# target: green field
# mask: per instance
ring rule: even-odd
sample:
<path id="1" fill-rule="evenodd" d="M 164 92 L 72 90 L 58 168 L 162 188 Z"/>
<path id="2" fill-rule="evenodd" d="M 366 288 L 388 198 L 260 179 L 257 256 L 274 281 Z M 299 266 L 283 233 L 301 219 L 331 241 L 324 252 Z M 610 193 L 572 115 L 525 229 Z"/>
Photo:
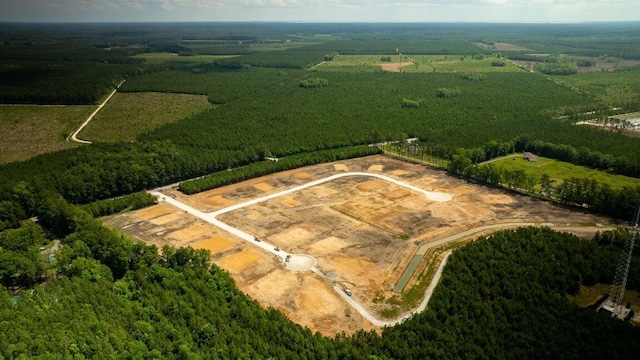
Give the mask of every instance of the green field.
<path id="1" fill-rule="evenodd" d="M 8 105 L 0 107 L 0 134 L 2 134 L 2 141 L 0 145 L 0 163 L 5 163 L 17 161 L 22 161 L 41 154 L 77 146 L 77 144 L 66 141 L 66 137 L 86 119 L 96 107 L 92 106 L 67 106 Z"/>
<path id="2" fill-rule="evenodd" d="M 606 172 L 551 159 L 537 156 L 537 162 L 532 162 L 522 159 L 522 154 L 516 154 L 490 163 L 496 167 L 511 170 L 521 169 L 529 176 L 538 178 L 543 174 L 548 174 L 553 181 L 553 185 L 556 187 L 560 185 L 564 179 L 574 178 L 591 179 L 608 184 L 614 189 L 620 189 L 626 186 L 631 187 L 640 186 L 640 179 L 620 175 L 610 174 Z"/>
<path id="3" fill-rule="evenodd" d="M 137 135 L 150 131 L 159 126 L 179 120 L 215 107 L 208 102 L 206 95 L 196 95 L 161 93 L 147 92 L 149 93 L 117 93 L 83 130 L 80 137 L 92 141 L 110 142 L 119 141 L 134 141 Z"/>
<path id="4" fill-rule="evenodd" d="M 553 76 L 552 78 L 557 81 L 579 89 L 587 93 L 596 98 L 600 99 L 617 106 L 620 104 L 621 90 L 626 97 L 630 96 L 637 101 L 640 90 L 640 78 L 636 72 L 630 72 L 622 71 L 610 73 L 606 72 L 583 73 L 567 76 Z"/>
<path id="5" fill-rule="evenodd" d="M 214 61 L 222 59 L 234 57 L 234 56 L 201 55 L 187 56 L 180 56 L 176 54 L 172 53 L 146 53 L 133 56 L 133 58 L 137 58 L 146 60 L 150 64 L 186 64 L 190 63 L 194 64 L 205 63 Z"/>
<path id="6" fill-rule="evenodd" d="M 356 73 L 359 67 L 378 66 L 381 64 L 402 63 L 412 62 L 413 64 L 402 66 L 400 71 L 410 73 L 454 72 L 467 73 L 465 72 L 475 73 L 504 72 L 522 72 L 523 70 L 509 62 L 504 62 L 505 66 L 492 66 L 493 62 L 499 60 L 491 56 L 485 56 L 480 59 L 474 59 L 470 56 L 460 55 L 390 55 L 391 61 L 381 62 L 382 55 L 340 55 L 334 56 L 333 60 L 328 61 L 317 67 L 315 69 L 319 71 L 332 71 L 336 68 L 341 67 L 353 68 Z"/>

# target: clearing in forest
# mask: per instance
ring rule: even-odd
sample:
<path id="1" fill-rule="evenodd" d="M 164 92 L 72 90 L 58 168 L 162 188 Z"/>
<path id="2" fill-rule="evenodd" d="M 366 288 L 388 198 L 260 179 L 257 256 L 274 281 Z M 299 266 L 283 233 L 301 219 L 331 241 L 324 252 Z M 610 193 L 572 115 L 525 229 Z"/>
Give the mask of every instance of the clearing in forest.
<path id="1" fill-rule="evenodd" d="M 635 178 L 622 175 L 612 174 L 607 172 L 539 156 L 536 156 L 536 161 L 530 161 L 524 160 L 522 154 L 516 154 L 504 158 L 500 160 L 490 162 L 494 167 L 512 170 L 522 170 L 529 176 L 538 178 L 537 184 L 541 175 L 546 173 L 551 178 L 553 187 L 558 188 L 562 183 L 562 179 L 576 178 L 594 180 L 600 183 L 609 185 L 613 189 L 621 189 L 624 187 L 629 187 L 634 188 L 640 185 L 640 179 Z M 539 185 L 536 185 L 536 189 L 539 189 Z"/>
<path id="2" fill-rule="evenodd" d="M 370 313 L 381 319 L 392 319 L 407 313 L 416 306 L 430 281 L 430 274 L 441 259 L 442 246 L 448 246 L 448 237 L 476 228 L 482 229 L 454 239 L 464 241 L 515 223 L 527 222 L 552 226 L 556 224 L 571 228 L 572 224 L 579 224 L 582 231 L 603 230 L 610 220 L 578 211 L 572 211 L 539 200 L 469 183 L 443 172 L 378 155 L 312 166 L 274 174 L 189 196 L 178 194 L 174 189 L 162 190 L 166 195 L 175 194 L 178 200 L 204 212 L 211 212 L 344 172 L 369 172 L 388 176 L 426 191 L 442 192 L 453 196 L 449 202 L 430 201 L 425 195 L 390 182 L 365 176 L 351 176 L 339 178 L 218 215 L 217 219 L 291 254 L 313 255 L 324 278 L 310 271 L 289 271 L 279 258 L 234 235 L 175 208 L 176 219 L 162 224 L 152 224 L 149 218 L 166 216 L 171 206 L 163 202 L 155 207 L 163 207 L 155 214 L 151 208 L 108 217 L 104 222 L 146 242 L 159 245 L 190 246 L 211 250 L 214 263 L 230 272 L 240 289 L 265 306 L 275 307 L 300 324 L 328 335 L 376 328 L 359 314 L 332 288 L 332 284 L 352 291 L 352 297 Z M 417 269 L 400 292 L 392 290 L 410 264 Z M 424 248 L 432 243 L 441 249 Z"/>
<path id="3" fill-rule="evenodd" d="M 482 73 L 505 72 L 522 72 L 522 69 L 508 62 L 504 63 L 504 66 L 493 66 L 497 58 L 490 56 L 475 57 L 468 55 L 398 55 L 390 56 L 391 61 L 380 61 L 386 56 L 378 55 L 337 55 L 331 61 L 327 61 L 314 68 L 314 70 L 321 71 L 334 71 L 336 70 L 354 72 L 370 72 L 376 69 L 393 72 L 422 73 Z"/>
<path id="4" fill-rule="evenodd" d="M 38 105 L 0 105 L 0 134 L 2 134 L 2 142 L 0 142 L 0 164 L 17 161 L 23 161 L 35 156 L 46 153 L 78 146 L 78 144 L 65 140 L 95 109 L 94 105 L 69 106 L 61 105 L 46 106 Z"/>
<path id="5" fill-rule="evenodd" d="M 146 93 L 117 93 L 82 131 L 79 135 L 82 139 L 105 142 L 132 141 L 140 134 L 148 132 L 159 126 L 179 120 L 205 111 L 214 107 L 207 99 L 206 95 L 195 95 L 168 93 L 144 92 Z"/>

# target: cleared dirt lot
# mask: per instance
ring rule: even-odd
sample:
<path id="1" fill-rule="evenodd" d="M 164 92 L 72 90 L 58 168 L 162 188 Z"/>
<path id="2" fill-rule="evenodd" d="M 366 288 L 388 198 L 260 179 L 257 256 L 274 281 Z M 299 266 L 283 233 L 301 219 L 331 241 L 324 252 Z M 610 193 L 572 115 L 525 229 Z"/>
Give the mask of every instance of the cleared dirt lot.
<path id="1" fill-rule="evenodd" d="M 220 215 L 218 219 L 294 254 L 310 254 L 318 260 L 317 266 L 332 283 L 351 289 L 354 298 L 370 312 L 380 317 L 385 314 L 401 314 L 409 310 L 399 294 L 391 290 L 421 245 L 483 225 L 514 222 L 551 223 L 570 231 L 576 223 L 593 227 L 579 227 L 582 236 L 604 228 L 611 220 L 556 206 L 538 200 L 472 184 L 431 169 L 382 156 L 363 158 L 313 166 L 272 175 L 190 196 L 183 195 L 172 189 L 163 191 L 197 209 L 208 212 L 346 171 L 379 173 L 429 191 L 445 192 L 454 197 L 451 201 L 442 203 L 429 200 L 422 194 L 380 179 L 362 176 L 341 178 Z M 273 255 L 165 203 L 153 207 L 104 219 L 106 223 L 140 240 L 158 245 L 190 246 L 211 250 L 215 263 L 227 270 L 236 281 L 239 288 L 264 305 L 278 308 L 293 320 L 312 329 L 329 335 L 374 327 L 347 305 L 331 288 L 329 284 L 314 273 L 290 271 Z M 424 263 L 417 270 L 424 270 L 428 261 L 426 255 Z M 410 289 L 416 280 L 411 280 L 405 290 Z"/>

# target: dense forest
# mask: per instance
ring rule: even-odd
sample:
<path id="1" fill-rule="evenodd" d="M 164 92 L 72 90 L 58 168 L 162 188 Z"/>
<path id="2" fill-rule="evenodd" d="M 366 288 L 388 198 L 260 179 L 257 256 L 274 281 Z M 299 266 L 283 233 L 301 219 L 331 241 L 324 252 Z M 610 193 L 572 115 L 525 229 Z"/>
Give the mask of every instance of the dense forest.
<path id="1" fill-rule="evenodd" d="M 613 69 L 611 73 L 563 75 L 567 83 L 548 79 L 558 65 L 578 69 L 588 63 L 568 57 L 583 56 L 631 61 L 639 59 L 638 24 L 556 25 L 530 24 L 244 24 L 40 24 L 0 24 L 0 104 L 95 104 L 125 79 L 119 91 L 203 94 L 218 107 L 140 135 L 132 142 L 98 143 L 39 156 L 26 161 L 0 165 L 0 358 L 98 357 L 121 358 L 336 358 L 633 358 L 639 351 L 639 329 L 590 309 L 582 309 L 566 300 L 583 286 L 611 282 L 627 231 L 603 233 L 588 241 L 546 229 L 531 228 L 500 232 L 454 251 L 428 309 L 396 327 L 329 338 L 294 324 L 275 309 L 264 309 L 237 290 L 230 276 L 211 262 L 207 251 L 149 247 L 104 227 L 97 217 L 146 206 L 156 201 L 142 190 L 177 182 L 187 194 L 270 173 L 316 163 L 378 153 L 371 144 L 417 137 L 421 149 L 449 164 L 448 171 L 491 184 L 507 183 L 515 190 L 527 190 L 527 181 L 481 169 L 480 162 L 515 151 L 526 151 L 614 173 L 640 177 L 640 139 L 574 124 L 588 116 L 602 117 L 640 109 L 638 66 Z M 397 73 L 358 67 L 315 72 L 312 67 L 334 60 L 334 55 L 377 56 L 446 55 L 472 67 L 474 58 L 493 57 L 497 67 L 511 66 L 507 59 L 533 59 L 532 53 L 564 54 L 561 61 L 543 60 L 536 71 L 499 72 Z M 606 185 L 567 179 L 565 187 L 547 198 L 628 220 L 640 196 L 640 187 L 613 193 Z M 533 52 L 497 52 L 474 45 L 511 41 Z M 635 249 L 628 284 L 629 289 L 640 289 L 640 257 Z M 168 53 L 181 61 L 151 62 L 138 55 Z M 209 54 L 234 56 L 226 59 L 182 61 Z M 625 99 L 611 95 L 624 86 Z"/>

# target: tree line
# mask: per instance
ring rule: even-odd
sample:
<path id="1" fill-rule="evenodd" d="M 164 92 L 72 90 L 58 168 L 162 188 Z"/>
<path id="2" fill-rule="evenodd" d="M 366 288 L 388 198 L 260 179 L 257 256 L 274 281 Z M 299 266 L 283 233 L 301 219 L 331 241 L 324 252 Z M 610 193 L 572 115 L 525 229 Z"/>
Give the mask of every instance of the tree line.
<path id="1" fill-rule="evenodd" d="M 305 166 L 371 155 L 380 153 L 379 149 L 375 147 L 365 146 L 356 146 L 318 151 L 288 156 L 281 158 L 259 162 L 255 162 L 242 167 L 218 172 L 196 179 L 181 182 L 178 189 L 186 194 L 193 194 L 230 184 L 240 182 L 248 179 L 262 176 L 273 173 L 297 168 Z"/>

